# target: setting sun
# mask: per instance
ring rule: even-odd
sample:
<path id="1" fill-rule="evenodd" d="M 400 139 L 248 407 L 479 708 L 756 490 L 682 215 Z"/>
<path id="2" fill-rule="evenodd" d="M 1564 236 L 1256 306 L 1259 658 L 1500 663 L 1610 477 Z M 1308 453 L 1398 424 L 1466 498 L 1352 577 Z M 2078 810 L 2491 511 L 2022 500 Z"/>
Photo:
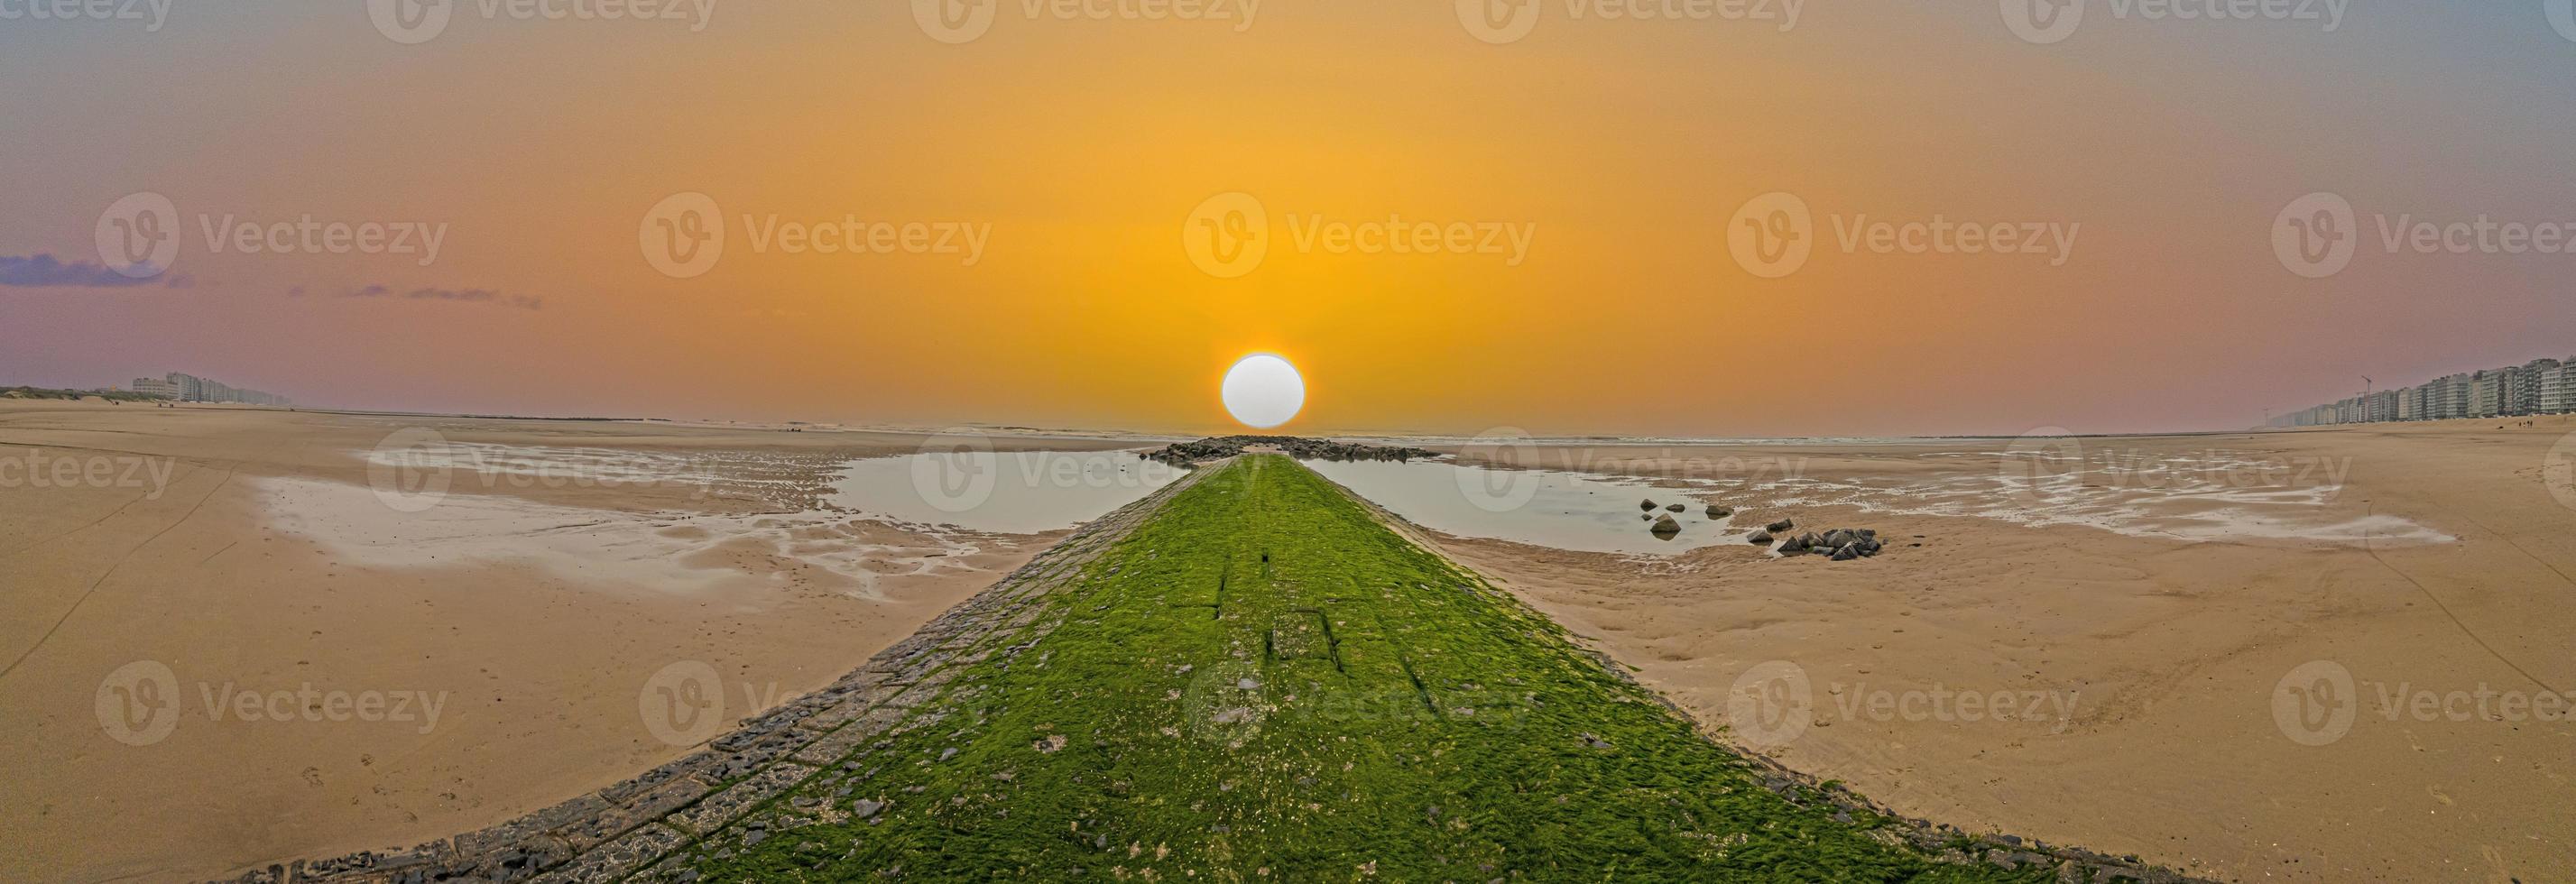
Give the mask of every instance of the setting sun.
<path id="1" fill-rule="evenodd" d="M 1305 397 L 1304 383 L 1297 369 L 1283 357 L 1269 354 L 1256 354 L 1238 361 L 1227 373 L 1221 388 L 1221 398 L 1227 410 L 1237 421 L 1256 429 L 1269 429 L 1287 423 L 1302 409 Z"/>

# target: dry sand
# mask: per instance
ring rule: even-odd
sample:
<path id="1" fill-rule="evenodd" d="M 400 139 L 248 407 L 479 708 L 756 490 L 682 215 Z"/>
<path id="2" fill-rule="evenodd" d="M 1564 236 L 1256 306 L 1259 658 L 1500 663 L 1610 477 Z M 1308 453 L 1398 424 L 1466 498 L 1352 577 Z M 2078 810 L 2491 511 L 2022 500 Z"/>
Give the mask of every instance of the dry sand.
<path id="1" fill-rule="evenodd" d="M 184 880 L 226 875 L 280 861 L 431 840 L 493 824 L 618 781 L 687 752 L 647 727 L 645 684 L 667 665 L 698 660 L 721 676 L 723 721 L 746 717 L 834 679 L 1043 548 L 1054 537 L 941 534 L 811 511 L 833 466 L 853 456 L 914 452 L 922 437 L 642 423 L 402 417 L 93 403 L 0 403 L 0 570 L 9 616 L 0 620 L 0 677 L 0 880 Z M 566 458 L 544 477 L 456 472 L 444 500 L 418 514 L 389 508 L 373 496 L 365 453 L 397 432 L 422 428 L 462 445 L 500 444 Z M 138 660 L 166 666 L 178 696 L 128 697 Z M 1001 448 L 1127 448 L 1136 442 L 1003 439 Z M 131 708 L 145 725 L 130 746 L 102 721 Z M 51 465 L 67 461 L 88 474 L 69 488 L 52 483 Z M 176 702 L 175 725 L 153 740 L 151 710 Z M 642 481 L 659 470 L 694 478 Z"/>
<path id="2" fill-rule="evenodd" d="M 1705 501 L 1749 506 L 1739 526 L 1790 516 L 1803 528 L 1873 527 L 1890 543 L 1881 557 L 1839 564 L 1808 556 L 1776 561 L 1751 545 L 1721 545 L 1670 558 L 1635 559 L 1442 536 L 1441 545 L 1619 659 L 1707 722 L 1740 722 L 1725 738 L 1756 744 L 1796 769 L 1837 780 L 1913 816 L 2139 856 L 2217 879 L 2248 881 L 2566 881 L 2576 856 L 2576 724 L 2514 705 L 2576 688 L 2576 491 L 2543 468 L 2576 421 L 2496 420 L 2254 435 L 2081 439 L 2083 472 L 2049 495 L 1998 494 L 2011 441 L 1665 449 L 1621 446 L 1468 453 L 1478 459 L 1656 477 Z M 2275 720 L 2276 689 L 2295 668 L 2320 659 L 2349 671 L 2351 695 L 2297 710 L 2288 726 Z M 1738 701 L 1728 715 L 1738 678 L 1772 660 L 1793 663 L 1809 682 L 1808 703 Z M 2198 473 L 2187 487 L 2149 465 L 2206 463 L 2272 462 L 2278 472 Z M 1961 705 L 1957 691 L 2009 692 L 2007 722 Z M 2424 713 L 2401 699 L 2425 692 L 2448 704 Z M 1747 683 L 1780 689 L 1773 664 Z M 1781 710 L 1803 710 L 1813 724 L 1799 732 Z M 2289 682 L 2312 691 L 2319 669 Z"/>

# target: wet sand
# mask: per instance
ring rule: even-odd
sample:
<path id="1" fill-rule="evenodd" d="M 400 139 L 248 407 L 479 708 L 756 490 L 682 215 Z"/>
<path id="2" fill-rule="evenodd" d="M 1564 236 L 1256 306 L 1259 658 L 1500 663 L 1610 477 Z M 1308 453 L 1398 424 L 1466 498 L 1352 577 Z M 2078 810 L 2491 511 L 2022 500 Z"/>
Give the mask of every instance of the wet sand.
<path id="1" fill-rule="evenodd" d="M 922 436 L 635 423 L 394 417 L 239 409 L 0 402 L 0 461 L 74 464 L 71 488 L 0 467 L 0 569 L 11 592 L 0 636 L 0 707 L 0 880 L 202 880 L 296 858 L 415 843 L 489 825 L 619 781 L 688 751 L 656 731 L 647 681 L 672 664 L 704 662 L 721 676 L 721 721 L 746 717 L 834 679 L 1042 549 L 1055 537 L 932 531 L 814 510 L 833 493 L 831 468 L 852 457 L 915 452 Z M 456 445 L 494 444 L 515 452 L 613 452 L 544 476 L 451 471 L 444 497 L 414 512 L 419 487 L 394 486 L 395 509 L 375 495 L 364 455 L 395 433 L 427 429 Z M 1106 449 L 1134 441 L 1000 439 L 998 448 Z"/>
<path id="2" fill-rule="evenodd" d="M 1503 584 L 1618 659 L 1730 738 L 1918 817 L 2123 853 L 2226 881 L 2555 881 L 2576 865 L 2576 725 L 2533 714 L 2543 694 L 2576 690 L 2576 491 L 2552 495 L 2543 467 L 2576 423 L 2561 416 L 2500 430 L 2498 420 L 2276 434 L 2079 440 L 2082 450 L 2034 494 L 1999 454 L 2054 445 L 1998 441 L 1677 449 L 1612 446 L 1468 452 L 1469 459 L 1650 477 L 1699 501 L 1742 506 L 1738 527 L 1793 517 L 1803 529 L 1874 527 L 1889 544 L 1878 558 L 1839 563 L 1730 544 L 1664 557 L 1615 556 L 1440 535 L 1445 551 Z M 2270 461 L 2281 470 L 2219 473 L 2154 469 L 2219 460 Z M 1783 694 L 1776 660 L 1794 666 L 1807 691 Z M 2349 685 L 2319 679 L 2318 659 L 2343 667 Z M 1731 704 L 1741 678 L 1757 693 Z M 2408 704 L 2430 691 L 2432 712 Z"/>

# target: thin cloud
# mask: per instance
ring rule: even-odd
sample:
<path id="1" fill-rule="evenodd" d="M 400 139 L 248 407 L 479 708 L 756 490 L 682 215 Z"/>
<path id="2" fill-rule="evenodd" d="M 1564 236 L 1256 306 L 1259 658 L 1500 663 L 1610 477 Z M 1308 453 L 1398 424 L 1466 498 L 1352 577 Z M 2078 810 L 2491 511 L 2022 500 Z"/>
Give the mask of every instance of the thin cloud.
<path id="1" fill-rule="evenodd" d="M 406 290 L 399 290 L 378 283 L 344 293 L 342 297 L 361 298 L 396 298 L 408 300 L 433 300 L 492 304 L 526 310 L 542 310 L 542 299 L 534 296 L 514 295 L 488 289 L 465 289 L 421 288 Z"/>
<path id="2" fill-rule="evenodd" d="M 185 276 L 135 278 L 126 276 L 104 265 L 88 261 L 62 262 L 49 253 L 40 253 L 30 256 L 0 256 L 0 286 L 27 287 L 125 288 L 161 285 L 176 288 L 190 287 L 194 280 Z"/>

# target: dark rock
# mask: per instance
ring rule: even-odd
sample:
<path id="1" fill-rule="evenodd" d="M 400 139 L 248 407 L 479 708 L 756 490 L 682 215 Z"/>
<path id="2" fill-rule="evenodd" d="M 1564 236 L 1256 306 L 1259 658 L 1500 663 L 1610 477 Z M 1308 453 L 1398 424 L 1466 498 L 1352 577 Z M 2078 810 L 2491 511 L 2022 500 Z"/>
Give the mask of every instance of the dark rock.
<path id="1" fill-rule="evenodd" d="M 1656 520 L 1650 530 L 1656 535 L 1668 540 L 1680 533 L 1681 527 L 1678 522 L 1669 515 L 1664 515 Z"/>
<path id="2" fill-rule="evenodd" d="M 1771 534 L 1766 531 L 1761 531 L 1757 530 L 1748 535 L 1748 542 L 1755 545 L 1767 545 L 1773 542 L 1775 538 Z"/>
<path id="3" fill-rule="evenodd" d="M 1858 546 L 1846 544 L 1831 554 L 1831 561 L 1849 561 L 1861 557 Z"/>
<path id="4" fill-rule="evenodd" d="M 1642 501 L 1640 505 L 1641 510 L 1651 511 L 1657 508 L 1658 504 L 1650 498 Z"/>
<path id="5" fill-rule="evenodd" d="M 1180 443 L 1143 455 L 1147 459 L 1184 467 L 1194 466 L 1198 461 L 1219 459 L 1239 455 L 1249 446 L 1274 446 L 1299 460 L 1358 461 L 1404 461 L 1438 458 L 1440 454 L 1424 449 L 1399 446 L 1386 446 L 1281 436 L 1230 436 L 1201 439 L 1195 442 Z"/>
<path id="6" fill-rule="evenodd" d="M 1791 530 L 1796 527 L 1793 519 L 1783 519 L 1766 525 L 1766 530 L 1776 534 Z"/>
<path id="7" fill-rule="evenodd" d="M 1666 509 L 1671 512 L 1676 513 L 1684 512 L 1686 508 L 1685 504 L 1675 503 L 1667 506 Z"/>
<path id="8" fill-rule="evenodd" d="M 1707 506 L 1706 511 L 1707 517 L 1713 519 L 1724 518 L 1733 515 L 1733 509 L 1726 507 L 1712 504 Z"/>

